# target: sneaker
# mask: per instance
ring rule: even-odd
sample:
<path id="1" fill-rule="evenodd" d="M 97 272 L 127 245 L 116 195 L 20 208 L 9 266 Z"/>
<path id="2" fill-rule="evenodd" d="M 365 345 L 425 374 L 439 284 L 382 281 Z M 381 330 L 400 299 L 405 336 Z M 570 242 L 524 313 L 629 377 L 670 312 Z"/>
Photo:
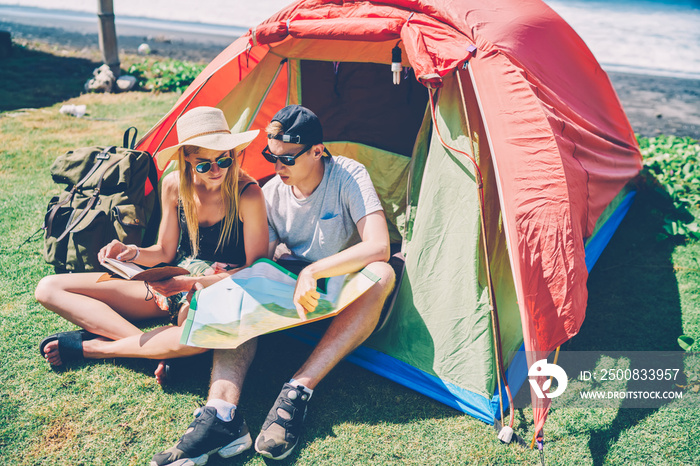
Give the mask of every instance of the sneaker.
<path id="1" fill-rule="evenodd" d="M 216 453 L 225 458 L 239 454 L 248 449 L 252 446 L 251 436 L 242 415 L 236 410 L 233 419 L 228 422 L 223 421 L 216 416 L 217 411 L 214 407 L 206 406 L 194 411 L 195 419 L 190 425 L 185 433 L 173 447 L 155 455 L 151 461 L 149 466 L 161 466 L 165 465 L 182 466 L 201 466 L 207 463 L 210 455 Z"/>
<path id="2" fill-rule="evenodd" d="M 311 395 L 302 388 L 285 383 L 281 392 L 263 424 L 261 431 L 256 440 L 255 447 L 256 451 L 265 457 L 277 460 L 285 458 L 290 455 L 298 442 L 307 410 L 307 403 Z"/>

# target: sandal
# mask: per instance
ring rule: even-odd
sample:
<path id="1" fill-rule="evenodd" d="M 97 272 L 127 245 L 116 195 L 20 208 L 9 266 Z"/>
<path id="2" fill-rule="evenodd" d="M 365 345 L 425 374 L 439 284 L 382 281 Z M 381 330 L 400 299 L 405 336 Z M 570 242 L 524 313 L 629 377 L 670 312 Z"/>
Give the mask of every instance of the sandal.
<path id="1" fill-rule="evenodd" d="M 53 341 L 58 341 L 58 348 L 62 363 L 61 365 L 51 365 L 52 368 L 59 369 L 66 365 L 67 363 L 84 360 L 83 349 L 82 345 L 83 341 L 91 340 L 99 337 L 99 335 L 81 329 L 67 332 L 60 332 L 49 336 L 43 339 L 39 346 L 39 350 L 42 357 L 45 357 L 44 349 L 47 344 Z"/>

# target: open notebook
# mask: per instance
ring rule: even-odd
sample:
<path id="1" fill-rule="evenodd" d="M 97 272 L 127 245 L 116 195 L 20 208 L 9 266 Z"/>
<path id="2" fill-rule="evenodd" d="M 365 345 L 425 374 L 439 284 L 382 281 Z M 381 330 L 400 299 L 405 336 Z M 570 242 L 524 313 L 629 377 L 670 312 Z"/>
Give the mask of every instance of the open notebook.
<path id="1" fill-rule="evenodd" d="M 190 273 L 187 269 L 177 266 L 163 265 L 156 266 L 152 268 L 144 268 L 133 263 L 120 261 L 112 258 L 106 258 L 102 265 L 113 273 L 128 280 L 148 281 L 152 282 L 164 280 L 181 275 L 186 275 Z M 100 277 L 98 281 L 102 281 L 106 278 Z"/>

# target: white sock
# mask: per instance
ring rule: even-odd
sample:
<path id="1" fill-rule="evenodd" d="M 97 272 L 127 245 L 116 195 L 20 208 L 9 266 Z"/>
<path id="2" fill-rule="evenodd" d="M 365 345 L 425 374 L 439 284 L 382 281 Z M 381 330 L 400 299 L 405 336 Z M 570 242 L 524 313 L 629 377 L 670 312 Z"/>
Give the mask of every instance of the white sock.
<path id="1" fill-rule="evenodd" d="M 206 406 L 215 407 L 217 411 L 217 417 L 225 422 L 230 422 L 232 419 L 232 415 L 236 408 L 236 405 L 221 399 L 211 399 L 207 401 Z"/>
<path id="2" fill-rule="evenodd" d="M 309 400 L 313 394 L 313 390 L 305 386 L 294 379 L 292 378 L 289 382 L 289 384 L 296 387 L 300 387 L 309 394 Z"/>

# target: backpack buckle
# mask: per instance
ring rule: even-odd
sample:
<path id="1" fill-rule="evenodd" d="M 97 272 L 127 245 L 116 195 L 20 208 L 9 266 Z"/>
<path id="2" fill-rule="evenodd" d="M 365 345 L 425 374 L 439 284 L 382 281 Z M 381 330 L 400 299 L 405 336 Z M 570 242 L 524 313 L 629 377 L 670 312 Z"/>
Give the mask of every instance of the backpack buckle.
<path id="1" fill-rule="evenodd" d="M 107 160 L 111 157 L 110 156 L 109 152 L 114 151 L 112 150 L 116 148 L 116 146 L 110 146 L 106 148 L 96 156 L 97 161 L 98 160 Z"/>

